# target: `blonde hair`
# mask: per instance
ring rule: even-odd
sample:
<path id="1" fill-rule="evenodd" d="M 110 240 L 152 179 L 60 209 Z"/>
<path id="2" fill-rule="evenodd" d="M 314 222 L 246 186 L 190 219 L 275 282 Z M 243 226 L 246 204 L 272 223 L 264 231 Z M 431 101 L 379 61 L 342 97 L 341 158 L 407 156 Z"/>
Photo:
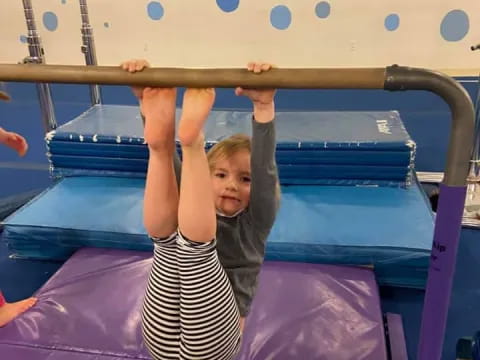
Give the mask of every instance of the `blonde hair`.
<path id="1" fill-rule="evenodd" d="M 211 172 L 215 167 L 216 163 L 221 159 L 227 159 L 231 157 L 235 154 L 241 151 L 247 150 L 251 154 L 251 138 L 244 134 L 235 134 L 221 141 L 216 144 L 208 151 L 207 156 L 208 161 Z M 281 194 L 281 190 L 279 180 L 276 183 L 276 192 L 275 196 L 277 200 L 280 200 Z"/>
<path id="2" fill-rule="evenodd" d="M 242 134 L 235 134 L 219 142 L 212 147 L 208 152 L 207 157 L 210 169 L 213 170 L 218 160 L 232 157 L 235 154 L 241 151 L 247 150 L 251 154 L 251 140 L 249 136 Z"/>

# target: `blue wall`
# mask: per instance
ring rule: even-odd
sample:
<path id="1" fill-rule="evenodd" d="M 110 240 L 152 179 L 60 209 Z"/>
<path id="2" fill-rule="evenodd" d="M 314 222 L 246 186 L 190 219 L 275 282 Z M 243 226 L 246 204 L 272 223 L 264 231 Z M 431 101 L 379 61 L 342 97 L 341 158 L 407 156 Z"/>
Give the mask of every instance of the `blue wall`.
<path id="1" fill-rule="evenodd" d="M 395 93 L 377 90 L 279 90 L 276 102 L 278 110 L 398 110 L 412 138 L 417 142 L 418 148 L 416 163 L 417 169 L 423 171 L 442 171 L 444 166 L 450 121 L 450 112 L 447 105 L 436 95 L 423 91 L 395 92 Z M 35 84 L 11 83 L 6 86 L 14 101 L 7 103 L 0 103 L 0 126 L 24 135 L 31 146 L 26 158 L 20 159 L 10 150 L 0 149 L 0 197 L 47 186 L 51 183 L 48 172 L 48 164 L 45 154 L 46 150 L 43 134 L 43 129 Z M 64 85 L 54 84 L 52 90 L 58 124 L 63 124 L 89 108 L 89 86 L 79 85 Z M 137 104 L 128 87 L 119 87 L 107 86 L 102 88 L 104 103 L 115 104 Z M 233 90 L 223 89 L 217 92 L 216 108 L 247 108 L 251 105 L 246 99 L 234 97 Z M 474 99 L 476 95 L 477 85 L 476 79 L 458 79 Z"/>

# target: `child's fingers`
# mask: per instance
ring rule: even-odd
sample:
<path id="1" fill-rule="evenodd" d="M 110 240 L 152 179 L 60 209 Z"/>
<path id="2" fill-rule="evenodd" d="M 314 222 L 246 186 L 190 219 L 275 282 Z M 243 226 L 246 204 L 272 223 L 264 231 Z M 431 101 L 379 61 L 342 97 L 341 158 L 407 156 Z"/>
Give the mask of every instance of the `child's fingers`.
<path id="1" fill-rule="evenodd" d="M 141 71 L 145 68 L 150 66 L 150 65 L 146 60 L 142 59 L 131 59 L 127 61 L 126 61 L 121 64 L 122 69 L 131 72 Z"/>
<path id="2" fill-rule="evenodd" d="M 20 145 L 19 147 L 18 154 L 23 157 L 27 152 L 28 148 L 28 144 L 25 139 L 22 138 L 20 141 Z"/>
<path id="3" fill-rule="evenodd" d="M 267 63 L 262 63 L 261 66 L 261 70 L 263 71 L 267 71 L 271 69 L 272 67 L 272 65 Z"/>
<path id="4" fill-rule="evenodd" d="M 18 134 L 14 133 L 13 134 L 13 140 L 18 143 L 26 144 L 26 139 L 22 136 Z"/>
<path id="5" fill-rule="evenodd" d="M 17 152 L 20 156 L 24 156 L 27 151 L 28 147 L 28 143 L 24 137 L 18 134 L 14 133 L 9 133 L 8 136 L 6 145 L 17 151 Z"/>
<path id="6" fill-rule="evenodd" d="M 267 71 L 273 68 L 273 65 L 269 63 L 265 63 L 261 62 L 258 63 L 254 62 L 249 62 L 247 66 L 247 68 L 249 71 L 253 71 L 255 73 L 259 73 L 263 71 Z"/>
<path id="7" fill-rule="evenodd" d="M 144 68 L 149 67 L 149 63 L 145 60 L 141 59 L 142 60 L 137 60 L 136 65 L 135 71 L 142 71 Z"/>
<path id="8" fill-rule="evenodd" d="M 130 59 L 129 60 L 122 62 L 121 66 L 123 70 L 129 71 L 130 65 L 136 60 Z"/>
<path id="9" fill-rule="evenodd" d="M 129 63 L 128 71 L 132 73 L 136 71 L 136 62 L 135 60 Z"/>

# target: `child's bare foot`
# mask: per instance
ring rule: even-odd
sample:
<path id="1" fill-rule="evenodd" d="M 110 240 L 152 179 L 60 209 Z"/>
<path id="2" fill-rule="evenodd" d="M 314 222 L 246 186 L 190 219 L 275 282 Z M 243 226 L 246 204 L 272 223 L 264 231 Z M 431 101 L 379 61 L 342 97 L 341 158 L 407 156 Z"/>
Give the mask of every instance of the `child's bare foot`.
<path id="1" fill-rule="evenodd" d="M 175 129 L 176 95 L 176 88 L 152 88 L 148 87 L 143 90 L 141 109 L 146 119 L 144 134 L 145 140 L 151 150 L 167 150 L 171 151 L 173 148 Z"/>
<path id="2" fill-rule="evenodd" d="M 198 89 L 191 88 L 186 90 L 184 96 L 182 114 L 179 126 L 179 138 L 182 146 L 193 146 L 203 142 L 203 126 L 211 110 L 215 100 L 215 92 L 214 88 Z"/>
<path id="3" fill-rule="evenodd" d="M 36 298 L 31 297 L 27 299 L 20 301 L 12 303 L 6 303 L 0 307 L 0 327 L 4 326 L 21 314 L 33 306 L 37 302 Z"/>

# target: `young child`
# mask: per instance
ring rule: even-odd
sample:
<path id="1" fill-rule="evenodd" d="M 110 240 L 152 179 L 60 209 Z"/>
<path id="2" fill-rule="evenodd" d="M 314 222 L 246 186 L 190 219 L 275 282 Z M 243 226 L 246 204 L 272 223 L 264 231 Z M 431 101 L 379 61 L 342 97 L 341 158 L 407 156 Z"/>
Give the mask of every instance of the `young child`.
<path id="1" fill-rule="evenodd" d="M 248 96 L 254 104 L 253 135 L 252 142 L 246 136 L 234 136 L 216 145 L 206 157 L 202 128 L 214 103 L 215 93 L 213 89 L 186 89 L 178 133 L 182 148 L 181 180 L 179 192 L 175 172 L 175 121 L 176 89 L 145 88 L 133 90 L 139 98 L 142 113 L 145 117 L 145 136 L 150 152 L 144 202 L 144 220 L 147 231 L 154 241 L 154 258 L 145 298 L 143 313 L 144 341 L 155 359 L 233 359 L 239 349 L 243 320 L 248 313 L 257 285 L 257 279 L 263 260 L 266 240 L 274 221 L 279 202 L 277 169 L 275 163 L 274 90 L 249 90 L 237 88 L 235 94 Z M 131 72 L 140 71 L 148 64 L 144 61 L 133 61 L 122 64 L 124 69 Z M 257 73 L 270 70 L 270 65 L 250 63 L 247 70 Z"/>
<path id="2" fill-rule="evenodd" d="M 0 327 L 4 326 L 31 307 L 37 302 L 36 298 L 30 298 L 12 303 L 7 303 L 1 291 L 0 292 Z M 26 140 L 20 135 L 16 133 L 6 131 L 0 127 L 0 144 L 5 145 L 16 151 L 20 156 L 24 156 L 28 148 Z"/>

